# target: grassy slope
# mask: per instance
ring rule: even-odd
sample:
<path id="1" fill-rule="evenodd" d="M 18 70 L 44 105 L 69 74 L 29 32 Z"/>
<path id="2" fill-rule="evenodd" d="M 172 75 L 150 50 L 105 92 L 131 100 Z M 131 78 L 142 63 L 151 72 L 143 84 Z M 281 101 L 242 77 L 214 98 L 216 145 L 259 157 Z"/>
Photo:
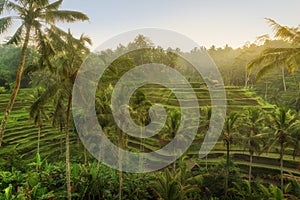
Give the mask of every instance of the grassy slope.
<path id="1" fill-rule="evenodd" d="M 37 134 L 38 130 L 31 119 L 29 119 L 29 108 L 33 101 L 30 99 L 31 89 L 22 89 L 19 93 L 17 98 L 12 112 L 9 119 L 5 133 L 3 145 L 0 150 L 0 166 L 7 163 L 9 159 L 15 162 L 21 161 L 19 162 L 26 161 L 23 163 L 28 163 L 34 161 L 37 145 Z M 41 132 L 41 154 L 42 158 L 46 158 L 51 159 L 61 157 L 63 157 L 60 151 L 64 152 L 64 148 L 61 150 L 60 145 L 61 138 L 63 141 L 64 135 L 61 135 L 57 129 L 52 127 L 49 122 L 43 125 Z M 0 121 L 4 114 L 9 96 L 8 94 L 0 94 Z M 71 143 L 76 143 L 76 137 L 71 133 Z"/>
<path id="2" fill-rule="evenodd" d="M 29 162 L 33 161 L 36 152 L 37 140 L 37 129 L 29 118 L 28 109 L 32 102 L 29 97 L 29 93 L 33 92 L 29 89 L 23 89 L 20 92 L 8 124 L 4 140 L 3 148 L 0 149 L 0 166 L 13 156 L 19 155 L 17 159 L 25 160 Z M 229 111 L 235 110 L 236 111 L 243 109 L 250 106 L 260 106 L 267 109 L 272 106 L 265 103 L 253 93 L 243 88 L 233 87 L 226 87 L 227 100 L 228 104 L 227 106 Z M 42 129 L 41 140 L 41 154 L 43 158 L 53 159 L 57 159 L 58 155 L 64 156 L 60 153 L 64 151 L 61 147 L 61 138 L 63 141 L 64 135 L 60 135 L 58 130 L 51 127 L 51 125 L 46 123 Z M 168 108 L 178 107 L 178 103 L 174 96 L 175 95 L 170 95 L 170 90 L 158 86 L 142 88 L 148 98 L 154 102 L 163 104 Z M 195 84 L 194 89 L 199 100 L 199 106 L 209 106 L 210 102 L 209 93 L 206 88 L 199 87 Z M 159 149 L 162 144 L 157 142 L 156 138 L 154 138 L 145 140 L 143 145 L 146 151 L 151 151 Z M 6 106 L 9 95 L 3 93 L 0 97 L 0 118 L 2 116 Z M 196 139 L 191 148 L 190 155 L 197 157 L 201 142 Z M 140 140 L 133 138 L 129 138 L 129 149 L 136 150 L 140 148 Z M 225 147 L 219 142 L 212 153 L 221 153 L 220 156 L 225 153 Z M 75 148 L 76 136 L 72 133 L 71 141 L 73 149 Z M 257 163 L 255 167 L 266 167 L 266 165 Z M 242 164 L 245 164 L 245 160 L 236 160 Z M 180 92 L 184 93 L 184 90 L 180 89 Z M 277 159 L 275 155 L 272 159 Z M 240 147 L 232 147 L 238 149 Z M 211 158 L 213 162 L 215 158 Z"/>

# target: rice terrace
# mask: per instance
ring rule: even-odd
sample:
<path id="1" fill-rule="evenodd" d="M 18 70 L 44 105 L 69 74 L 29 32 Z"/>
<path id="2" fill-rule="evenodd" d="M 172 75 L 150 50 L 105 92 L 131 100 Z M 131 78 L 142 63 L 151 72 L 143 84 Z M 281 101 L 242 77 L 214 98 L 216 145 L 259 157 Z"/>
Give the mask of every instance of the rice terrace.
<path id="1" fill-rule="evenodd" d="M 181 1 L 106 1 L 88 2 L 76 0 L 0 0 L 0 200 L 79 199 L 172 200 L 259 199 L 293 200 L 300 199 L 300 19 L 296 13 L 300 5 L 298 1 L 284 2 L 256 2 L 244 4 L 234 1 L 218 2 L 192 1 L 188 4 Z M 249 13 L 247 9 L 257 9 L 255 13 Z M 208 14 L 216 9 L 214 16 Z M 275 11 L 281 8 L 283 13 Z"/>

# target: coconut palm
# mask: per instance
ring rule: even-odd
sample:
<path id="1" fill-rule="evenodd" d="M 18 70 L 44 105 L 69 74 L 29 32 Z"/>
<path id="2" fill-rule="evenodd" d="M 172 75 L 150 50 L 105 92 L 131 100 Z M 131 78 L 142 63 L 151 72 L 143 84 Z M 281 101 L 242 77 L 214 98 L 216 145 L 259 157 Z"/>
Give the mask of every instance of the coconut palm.
<path id="1" fill-rule="evenodd" d="M 300 57 L 300 32 L 299 28 L 292 28 L 285 26 L 281 26 L 275 21 L 271 19 L 267 18 L 266 20 L 271 24 L 275 33 L 276 38 L 284 40 L 287 44 L 287 46 L 278 48 L 268 48 L 261 53 L 261 55 L 250 62 L 247 67 L 249 71 L 250 70 L 257 66 L 261 66 L 257 74 L 257 79 L 261 78 L 261 77 L 270 72 L 275 70 L 276 68 L 280 68 L 283 83 L 284 91 L 287 90 L 285 78 L 285 68 L 289 72 L 293 72 L 297 68 Z"/>
<path id="2" fill-rule="evenodd" d="M 274 134 L 274 138 L 272 138 L 269 145 L 268 146 L 269 150 L 274 144 L 279 144 L 280 148 L 280 161 L 281 189 L 283 189 L 283 160 L 285 148 L 292 145 L 295 141 L 295 139 L 292 134 L 299 130 L 299 118 L 297 114 L 285 108 L 281 107 L 281 108 L 274 109 L 276 110 L 270 114 L 270 120 L 269 124 L 271 129 L 272 129 Z"/>
<path id="3" fill-rule="evenodd" d="M 264 126 L 264 120 L 265 120 L 263 111 L 260 109 L 255 107 L 251 107 L 246 110 L 242 117 L 242 127 L 240 132 L 243 136 L 242 139 L 244 147 L 245 148 L 249 150 L 249 173 L 248 178 L 249 183 L 251 183 L 252 166 L 253 158 L 254 153 L 259 154 L 261 151 L 261 147 L 263 139 L 263 137 L 267 135 L 262 133 L 262 130 Z"/>
<path id="4" fill-rule="evenodd" d="M 226 117 L 224 128 L 221 135 L 224 142 L 226 146 L 226 165 L 225 184 L 225 196 L 227 196 L 228 188 L 229 173 L 230 159 L 230 147 L 233 142 L 234 135 L 236 134 L 236 123 L 239 116 L 236 112 L 231 112 L 227 118 Z"/>
<path id="5" fill-rule="evenodd" d="M 57 53 L 56 58 L 52 61 L 50 70 L 56 75 L 57 81 L 47 89 L 35 103 L 32 107 L 37 107 L 44 104 L 50 100 L 48 99 L 56 99 L 55 103 L 56 102 L 62 104 L 62 100 L 66 101 L 65 120 L 65 127 L 66 157 L 66 169 L 67 189 L 68 199 L 71 199 L 70 167 L 69 153 L 69 133 L 71 113 L 72 94 L 72 90 L 78 70 L 82 63 L 85 57 L 89 53 L 89 49 L 84 45 L 87 43 L 92 44 L 89 38 L 83 35 L 79 39 L 75 39 L 72 35 L 70 31 L 66 33 L 59 29 L 55 27 L 51 27 L 51 32 L 49 32 L 49 37 Z M 55 107 L 59 106 L 57 104 Z"/>
<path id="6" fill-rule="evenodd" d="M 122 198 L 123 182 L 123 162 L 129 162 L 126 160 L 124 161 L 122 155 L 122 149 L 126 149 L 128 145 L 128 135 L 122 130 L 125 128 L 122 128 L 128 124 L 122 123 L 125 121 L 124 118 L 125 114 L 124 114 L 126 109 L 127 109 L 131 110 L 130 106 L 126 104 L 124 104 L 120 106 L 119 110 L 115 113 L 118 117 L 120 127 L 116 124 L 115 123 L 115 128 L 118 139 L 118 148 L 119 146 L 118 153 L 118 159 L 119 169 L 118 167 L 119 173 L 119 200 L 123 199 Z"/>
<path id="7" fill-rule="evenodd" d="M 203 113 L 201 113 L 200 124 L 201 133 L 202 132 L 205 134 L 209 129 L 210 122 L 212 111 L 211 107 L 205 107 L 201 108 L 201 109 Z M 205 164 L 207 170 L 208 168 L 207 160 L 208 156 L 206 153 L 205 160 Z"/>
<path id="8" fill-rule="evenodd" d="M 202 183 L 202 175 L 199 175 L 195 176 L 191 175 L 190 171 L 186 165 L 186 161 L 184 159 L 187 157 L 182 157 L 180 160 L 178 169 L 170 171 L 169 169 L 165 169 L 165 171 L 160 174 L 159 175 L 156 180 L 151 182 L 152 188 L 154 192 L 159 198 L 159 199 L 172 200 L 179 200 L 186 199 L 187 194 L 189 193 L 193 193 L 194 192 L 199 193 L 199 189 L 196 184 Z"/>
<path id="9" fill-rule="evenodd" d="M 54 108 L 53 113 L 49 113 L 51 114 L 50 118 L 52 119 L 52 126 L 58 128 L 60 136 L 60 151 L 62 155 L 63 153 L 63 139 L 64 134 L 63 132 L 65 123 L 66 125 L 65 112 L 65 106 L 63 101 L 64 99 L 61 93 L 54 98 L 54 103 L 53 101 Z"/>
<path id="10" fill-rule="evenodd" d="M 36 107 L 30 107 L 30 116 L 33 120 L 35 124 L 38 128 L 38 140 L 37 149 L 37 153 L 40 154 L 40 141 L 41 131 L 43 124 L 44 119 L 48 119 L 48 117 L 46 113 L 45 112 L 44 106 L 40 105 L 42 106 Z M 34 101 L 36 101 L 41 96 L 44 91 L 44 89 L 42 88 L 37 88 L 34 92 L 33 96 L 32 94 L 31 96 Z"/>
<path id="11" fill-rule="evenodd" d="M 175 109 L 170 111 L 166 121 L 165 127 L 164 129 L 165 131 L 168 135 L 168 139 L 171 140 L 175 137 L 179 129 L 181 121 L 181 113 L 177 110 Z M 173 165 L 173 169 L 175 172 L 176 168 L 176 160 L 174 160 Z M 173 154 L 175 154 L 175 149 L 173 149 Z M 174 157 L 176 157 L 175 155 Z"/>
<path id="12" fill-rule="evenodd" d="M 26 54 L 30 40 L 36 46 L 41 56 L 40 64 L 49 63 L 49 56 L 54 54 L 54 51 L 49 42 L 44 31 L 51 27 L 55 27 L 56 22 L 74 22 L 79 20 L 83 21 L 89 19 L 86 15 L 80 12 L 65 10 L 58 10 L 62 4 L 63 0 L 58 0 L 52 3 L 48 0 L 14 0 L 16 1 L 1 0 L 0 3 L 0 15 L 5 11 L 12 11 L 17 16 L 7 16 L 0 19 L 0 34 L 4 33 L 10 29 L 16 20 L 20 23 L 20 24 L 13 36 L 9 39 L 7 43 L 10 44 L 22 45 L 22 50 L 14 87 L 1 124 L 0 131 L 0 147 L 2 144 L 3 136 L 8 118 L 13 107 L 17 94 L 19 90 L 24 66 L 25 64 Z"/>

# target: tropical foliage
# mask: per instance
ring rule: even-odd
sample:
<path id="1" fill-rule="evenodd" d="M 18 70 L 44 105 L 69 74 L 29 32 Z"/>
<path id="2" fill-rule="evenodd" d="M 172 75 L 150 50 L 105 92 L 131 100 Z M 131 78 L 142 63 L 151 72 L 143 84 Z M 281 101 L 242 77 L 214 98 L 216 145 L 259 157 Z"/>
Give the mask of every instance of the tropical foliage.
<path id="1" fill-rule="evenodd" d="M 70 30 L 64 31 L 57 26 L 57 22 L 87 21 L 88 17 L 81 12 L 60 10 L 63 1 L 31 0 L 0 1 L 0 15 L 7 11 L 16 16 L 5 16 L 0 19 L 0 35 L 10 29 L 17 19 L 19 27 L 7 41 L 8 45 L 0 45 L 0 111 L 3 115 L 0 131 L 0 199 L 162 199 L 300 199 L 300 165 L 299 161 L 300 147 L 300 100 L 299 47 L 300 41 L 299 28 L 292 28 L 280 25 L 272 19 L 266 19 L 274 29 L 276 40 L 272 40 L 266 36 L 259 37 L 255 42 L 234 50 L 228 44 L 223 48 L 193 49 L 189 52 L 171 48 L 165 49 L 154 44 L 150 39 L 143 35 L 137 35 L 135 39 L 127 45 L 120 44 L 116 48 L 93 53 L 90 52 L 91 39 L 84 35 L 75 37 Z M 149 138 L 136 138 L 121 129 L 126 125 L 122 119 L 118 122 L 113 118 L 111 101 L 115 86 L 123 75 L 135 67 L 149 63 L 159 63 L 169 66 L 182 74 L 189 82 L 198 99 L 199 107 L 189 107 L 189 98 L 184 99 L 187 106 L 182 108 L 180 102 L 175 93 L 187 93 L 183 84 L 173 85 L 169 88 L 156 84 L 148 84 L 138 88 L 132 95 L 128 104 L 123 104 L 117 111 L 118 116 L 123 116 L 124 110 L 128 110 L 134 122 L 140 126 L 140 136 L 145 133 L 154 116 L 160 115 L 152 110 L 153 105 L 158 104 L 166 109 L 166 121 L 155 122 L 163 127 L 158 134 Z M 105 165 L 94 158 L 81 142 L 72 119 L 72 91 L 80 67 L 88 56 L 91 62 L 108 66 L 96 87 L 95 109 L 99 123 L 106 137 L 119 148 L 119 171 Z M 206 49 L 219 67 L 224 78 L 228 104 L 224 127 L 214 148 L 204 159 L 199 159 L 198 152 L 206 134 L 211 129 L 210 124 L 213 109 L 209 92 L 210 87 L 218 91 L 220 84 L 208 77 L 201 77 L 180 55 L 196 60 Z M 165 156 L 171 156 L 174 162 L 163 169 L 145 174 L 135 174 L 122 172 L 122 162 L 129 162 L 121 157 L 121 149 L 137 153 L 146 153 L 156 151 L 157 157 L 149 158 L 163 163 Z M 189 128 L 198 129 L 198 133 L 189 148 L 180 159 L 176 160 L 176 156 L 159 154 L 156 150 L 160 149 L 176 137 L 182 122 L 192 124 Z M 199 109 L 201 114 L 199 125 L 195 128 L 191 120 L 183 118 L 181 109 Z M 110 152 L 103 151 L 105 142 L 92 145 L 101 150 L 99 157 L 110 156 Z M 150 167 L 140 159 L 138 165 L 146 170 Z M 176 142 L 185 143 L 184 137 Z M 8 107 L 4 106 L 9 99 Z M 83 92 L 88 88 L 80 88 Z M 144 72 L 151 74 L 150 70 Z"/>

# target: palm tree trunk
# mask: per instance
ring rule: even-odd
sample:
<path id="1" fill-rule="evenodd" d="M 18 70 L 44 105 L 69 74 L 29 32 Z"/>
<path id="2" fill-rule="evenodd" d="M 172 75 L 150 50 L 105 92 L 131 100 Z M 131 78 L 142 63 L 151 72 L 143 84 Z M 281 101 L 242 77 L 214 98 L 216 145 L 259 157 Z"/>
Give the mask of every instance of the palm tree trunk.
<path id="1" fill-rule="evenodd" d="M 176 157 L 175 150 L 175 146 L 173 143 L 173 151 L 174 157 L 173 168 L 174 174 L 176 170 Z M 172 133 L 173 139 L 175 137 L 176 133 Z M 177 145 L 176 144 L 176 146 L 177 146 Z"/>
<path id="2" fill-rule="evenodd" d="M 62 156 L 63 152 L 63 126 L 64 125 L 60 124 L 60 129 L 59 127 L 60 133 L 59 131 L 60 137 L 60 151 Z"/>
<path id="3" fill-rule="evenodd" d="M 253 154 L 254 153 L 250 152 L 250 159 L 249 163 L 250 161 L 249 166 L 249 175 L 248 179 L 250 180 L 248 180 L 251 186 L 251 182 L 252 170 L 253 156 Z"/>
<path id="4" fill-rule="evenodd" d="M 268 83 L 266 79 L 265 86 L 265 93 L 264 97 L 265 95 L 265 99 L 267 102 L 268 94 Z"/>
<path id="5" fill-rule="evenodd" d="M 144 144 L 143 146 L 144 142 L 143 143 L 144 139 L 142 137 L 143 133 L 145 132 L 144 129 L 146 127 L 141 127 L 141 134 L 140 135 L 141 141 L 139 151 L 140 149 L 140 153 L 143 153 L 144 149 Z M 142 169 L 143 165 L 143 158 L 141 155 L 139 158 L 139 168 Z"/>
<path id="6" fill-rule="evenodd" d="M 37 150 L 38 155 L 40 152 L 40 141 L 41 131 L 42 125 L 39 125 L 38 128 L 38 137 Z"/>
<path id="7" fill-rule="evenodd" d="M 173 170 L 175 173 L 176 169 L 176 157 L 174 155 L 174 159 L 175 159 L 173 163 Z"/>
<path id="8" fill-rule="evenodd" d="M 283 145 L 285 144 L 281 143 L 280 156 L 280 170 L 281 176 L 280 174 L 281 178 L 281 189 L 283 192 L 283 154 L 284 146 Z"/>
<path id="9" fill-rule="evenodd" d="M 248 83 L 249 79 L 248 76 L 247 69 L 245 69 L 245 87 L 248 87 Z M 250 74 L 250 73 L 249 72 L 249 74 Z"/>
<path id="10" fill-rule="evenodd" d="M 37 149 L 37 153 L 39 157 L 40 155 L 40 141 L 41 129 L 42 125 L 38 125 L 38 136 Z M 37 173 L 39 170 L 39 164 L 37 161 L 36 166 Z M 39 175 L 40 177 L 40 174 Z"/>
<path id="11" fill-rule="evenodd" d="M 206 154 L 205 159 L 205 165 L 207 171 L 208 169 L 208 154 Z"/>
<path id="12" fill-rule="evenodd" d="M 285 73 L 284 69 L 285 69 L 283 65 L 281 68 L 282 74 L 282 78 L 284 90 L 286 93 L 287 89 L 286 86 Z"/>
<path id="13" fill-rule="evenodd" d="M 123 199 L 122 198 L 122 194 L 123 180 L 122 165 L 122 151 L 121 153 L 122 143 L 123 141 L 121 140 L 123 139 L 122 136 L 122 131 L 117 126 L 118 133 L 118 137 L 119 153 L 119 200 Z"/>
<path id="14" fill-rule="evenodd" d="M 72 199 L 71 192 L 71 188 L 70 171 L 70 160 L 69 143 L 69 129 L 70 111 L 72 98 L 72 94 L 69 95 L 67 111 L 66 116 L 66 126 L 65 130 L 66 142 L 66 176 L 67 190 L 67 194 L 68 200 L 70 200 Z"/>
<path id="15" fill-rule="evenodd" d="M 84 165 L 88 164 L 87 163 L 87 154 L 85 146 L 83 144 L 84 154 Z"/>
<path id="16" fill-rule="evenodd" d="M 27 50 L 30 37 L 30 32 L 31 26 L 27 26 L 26 30 L 26 34 L 23 46 L 22 48 L 20 60 L 16 77 L 15 85 L 12 93 L 11 94 L 10 99 L 8 104 L 3 118 L 2 121 L 0 129 L 0 147 L 1 147 L 4 135 L 4 133 L 9 116 L 11 112 L 20 87 L 22 75 L 25 63 L 26 56 L 26 52 Z"/>
<path id="17" fill-rule="evenodd" d="M 225 197 L 227 197 L 228 189 L 229 174 L 229 170 L 230 160 L 229 161 L 230 157 L 230 144 L 228 140 L 226 143 L 227 150 L 226 165 L 226 170 L 225 185 Z"/>

